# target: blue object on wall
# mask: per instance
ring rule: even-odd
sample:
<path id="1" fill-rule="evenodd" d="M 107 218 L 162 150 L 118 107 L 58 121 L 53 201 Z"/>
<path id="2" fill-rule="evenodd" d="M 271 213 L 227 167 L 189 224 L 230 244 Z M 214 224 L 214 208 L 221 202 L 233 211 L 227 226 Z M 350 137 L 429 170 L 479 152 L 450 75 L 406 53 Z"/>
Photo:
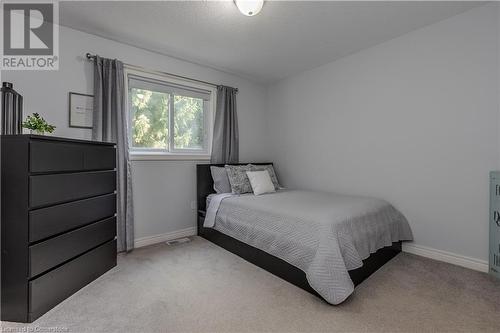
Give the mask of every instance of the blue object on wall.
<path id="1" fill-rule="evenodd" d="M 490 228 L 489 235 L 490 233 L 489 248 L 489 273 L 499 278 L 500 278 L 500 171 L 490 171 Z"/>

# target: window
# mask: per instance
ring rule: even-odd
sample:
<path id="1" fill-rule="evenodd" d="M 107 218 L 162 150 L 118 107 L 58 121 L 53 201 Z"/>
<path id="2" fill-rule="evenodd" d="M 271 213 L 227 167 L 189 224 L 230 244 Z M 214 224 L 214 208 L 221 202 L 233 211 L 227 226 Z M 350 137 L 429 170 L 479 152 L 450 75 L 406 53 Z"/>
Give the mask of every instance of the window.
<path id="1" fill-rule="evenodd" d="M 146 73 L 129 71 L 127 75 L 130 137 L 130 150 L 133 155 L 152 156 L 172 156 L 182 157 L 191 156 L 196 159 L 202 156 L 208 156 L 210 147 L 212 118 L 211 114 L 214 92 L 212 87 L 189 83 L 165 76 L 155 75 Z"/>

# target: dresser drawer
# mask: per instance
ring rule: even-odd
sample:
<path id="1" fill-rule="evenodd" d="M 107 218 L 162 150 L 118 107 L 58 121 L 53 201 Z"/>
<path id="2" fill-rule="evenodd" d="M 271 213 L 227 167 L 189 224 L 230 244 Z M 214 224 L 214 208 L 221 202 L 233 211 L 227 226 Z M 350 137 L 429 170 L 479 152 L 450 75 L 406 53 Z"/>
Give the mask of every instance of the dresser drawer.
<path id="1" fill-rule="evenodd" d="M 116 241 L 114 240 L 104 244 L 89 252 L 42 276 L 29 282 L 29 321 L 33 321 L 69 296 L 89 283 L 116 265 Z"/>
<path id="2" fill-rule="evenodd" d="M 30 265 L 30 277 L 34 277 L 88 250 L 114 238 L 116 235 L 116 218 L 112 217 L 75 230 L 50 239 L 29 247 Z"/>
<path id="3" fill-rule="evenodd" d="M 34 140 L 30 142 L 30 172 L 67 172 L 74 171 L 97 170 L 114 169 L 116 166 L 116 159 L 115 148 L 111 146 L 101 145 L 96 145 L 73 143 L 38 141 Z"/>
<path id="4" fill-rule="evenodd" d="M 113 216 L 116 212 L 116 194 L 105 195 L 76 201 L 68 203 L 30 211 L 29 216 L 29 226 L 30 242 L 34 242 L 81 226 Z"/>
<path id="5" fill-rule="evenodd" d="M 55 204 L 111 193 L 115 191 L 116 185 L 116 178 L 115 171 L 100 171 L 96 172 L 89 172 L 64 174 L 46 175 L 30 176 L 30 207 L 35 208 L 41 206 Z"/>

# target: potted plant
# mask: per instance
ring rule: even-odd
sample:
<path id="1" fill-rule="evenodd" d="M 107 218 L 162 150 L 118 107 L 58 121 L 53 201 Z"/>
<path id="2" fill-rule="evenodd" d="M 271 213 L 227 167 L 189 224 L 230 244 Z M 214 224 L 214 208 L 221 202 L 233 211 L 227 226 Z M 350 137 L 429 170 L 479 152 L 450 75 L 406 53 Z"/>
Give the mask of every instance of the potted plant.
<path id="1" fill-rule="evenodd" d="M 46 120 L 41 117 L 38 113 L 33 113 L 33 115 L 28 116 L 22 125 L 25 128 L 30 129 L 30 133 L 33 133 L 42 135 L 45 133 L 52 133 L 56 127 L 56 126 L 48 124 Z"/>

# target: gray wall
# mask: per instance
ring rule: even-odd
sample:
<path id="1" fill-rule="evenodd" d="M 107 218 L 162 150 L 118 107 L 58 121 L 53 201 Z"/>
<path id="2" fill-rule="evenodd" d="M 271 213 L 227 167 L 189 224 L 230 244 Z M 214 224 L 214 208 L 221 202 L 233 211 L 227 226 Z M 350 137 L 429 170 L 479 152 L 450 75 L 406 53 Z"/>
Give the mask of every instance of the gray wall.
<path id="1" fill-rule="evenodd" d="M 88 51 L 108 57 L 117 57 L 128 63 L 239 87 L 238 103 L 242 161 L 274 160 L 280 177 L 287 186 L 375 196 L 389 200 L 407 216 L 414 231 L 416 244 L 483 260 L 487 260 L 488 238 L 488 171 L 500 167 L 498 99 L 499 94 L 498 35 L 496 6 L 488 5 L 424 28 L 321 67 L 282 81 L 266 89 L 232 75 L 69 29 L 61 28 L 61 63 L 59 72 L 2 72 L 2 80 L 12 82 L 25 97 L 25 113 L 39 112 L 58 127 L 55 135 L 79 138 L 90 138 L 90 131 L 68 128 L 68 91 L 90 93 L 92 89 L 92 67 L 82 56 Z M 189 206 L 195 198 L 195 161 L 133 161 L 133 168 L 137 238 L 153 236 L 195 226 L 195 213 Z"/>
<path id="2" fill-rule="evenodd" d="M 366 195 L 384 198 L 391 202 L 407 216 L 414 232 L 416 244 L 482 260 L 488 260 L 488 172 L 499 167 L 498 120 L 497 7 L 485 6 L 462 14 L 277 83 L 268 90 L 268 142 L 272 143 L 271 155 L 277 166 L 280 177 L 287 186 Z"/>
<path id="3" fill-rule="evenodd" d="M 212 82 L 238 87 L 238 112 L 240 128 L 240 158 L 245 161 L 259 161 L 264 144 L 264 135 L 265 89 L 248 81 L 226 73 L 161 55 L 63 27 L 60 28 L 60 69 L 56 71 L 2 71 L 1 80 L 13 82 L 15 89 L 24 96 L 25 115 L 38 112 L 50 122 L 58 127 L 53 135 L 76 138 L 91 138 L 90 130 L 68 128 L 68 92 L 92 93 L 93 75 L 91 63 L 82 58 L 86 52 L 97 53 L 104 57 L 118 58 L 124 62 L 145 67 L 149 69 L 165 71 Z M 190 203 L 195 200 L 195 169 L 196 161 L 134 161 L 132 166 L 135 203 L 136 239 L 175 231 L 195 226 L 195 211 L 190 208 Z"/>

